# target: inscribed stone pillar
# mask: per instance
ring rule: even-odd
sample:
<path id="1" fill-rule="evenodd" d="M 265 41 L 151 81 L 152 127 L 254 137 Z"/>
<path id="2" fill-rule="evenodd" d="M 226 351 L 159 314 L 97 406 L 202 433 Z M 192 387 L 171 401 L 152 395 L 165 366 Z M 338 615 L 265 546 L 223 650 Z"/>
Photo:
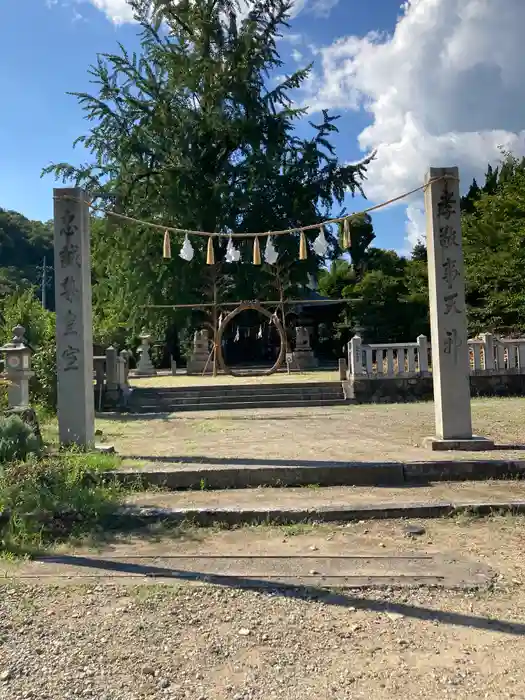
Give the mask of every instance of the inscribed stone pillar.
<path id="1" fill-rule="evenodd" d="M 61 444 L 76 444 L 85 448 L 94 444 L 94 404 L 91 272 L 90 257 L 90 217 L 86 194 L 79 188 L 54 188 L 54 253 L 58 402 L 59 437 Z"/>
<path id="2" fill-rule="evenodd" d="M 461 232 L 459 184 L 458 168 L 431 168 L 426 180 L 425 203 L 427 222 L 427 236 L 432 365 L 435 411 L 436 439 L 430 439 L 430 446 L 436 449 L 487 449 L 487 441 L 472 437 L 472 427 L 470 397 L 470 376 L 464 272 Z"/>

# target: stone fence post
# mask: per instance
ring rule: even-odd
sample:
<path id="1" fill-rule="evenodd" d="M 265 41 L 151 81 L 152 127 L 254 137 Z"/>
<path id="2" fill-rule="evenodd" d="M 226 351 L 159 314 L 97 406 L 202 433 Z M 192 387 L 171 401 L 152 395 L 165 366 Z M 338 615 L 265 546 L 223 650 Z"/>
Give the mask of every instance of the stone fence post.
<path id="1" fill-rule="evenodd" d="M 424 335 L 420 335 L 417 339 L 419 362 L 419 373 L 428 373 L 429 369 L 428 356 L 428 338 Z"/>
<path id="2" fill-rule="evenodd" d="M 351 375 L 362 375 L 364 371 L 362 359 L 362 340 L 359 335 L 355 335 L 350 342 L 349 363 Z"/>
<path id="3" fill-rule="evenodd" d="M 120 351 L 119 355 L 123 362 L 124 363 L 123 368 L 123 384 L 128 387 L 129 381 L 129 368 L 131 352 L 125 349 Z"/>
<path id="4" fill-rule="evenodd" d="M 113 402 L 118 400 L 119 396 L 118 371 L 118 360 L 117 351 L 113 346 L 109 346 L 106 350 L 105 354 L 106 360 L 106 398 Z"/>
<path id="5" fill-rule="evenodd" d="M 483 343 L 484 363 L 484 370 L 494 370 L 494 338 L 492 333 L 488 332 L 481 335 Z"/>

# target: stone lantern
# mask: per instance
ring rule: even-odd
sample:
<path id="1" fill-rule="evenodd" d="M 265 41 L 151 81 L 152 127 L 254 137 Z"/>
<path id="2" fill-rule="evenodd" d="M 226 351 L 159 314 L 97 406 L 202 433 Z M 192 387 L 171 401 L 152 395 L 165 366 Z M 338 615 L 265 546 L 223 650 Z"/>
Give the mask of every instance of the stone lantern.
<path id="1" fill-rule="evenodd" d="M 9 383 L 8 388 L 8 400 L 9 408 L 27 408 L 29 405 L 29 380 L 34 374 L 31 370 L 31 361 L 32 351 L 27 345 L 24 337 L 25 329 L 20 325 L 13 328 L 13 340 L 0 348 L 0 352 L 3 352 L 5 356 L 5 370 L 4 374 Z"/>
<path id="2" fill-rule="evenodd" d="M 141 376 L 145 377 L 156 376 L 156 371 L 151 361 L 150 352 L 151 335 L 143 330 L 141 335 L 139 337 L 141 341 L 141 345 L 138 350 L 139 357 L 139 361 L 135 372 L 135 376 Z"/>

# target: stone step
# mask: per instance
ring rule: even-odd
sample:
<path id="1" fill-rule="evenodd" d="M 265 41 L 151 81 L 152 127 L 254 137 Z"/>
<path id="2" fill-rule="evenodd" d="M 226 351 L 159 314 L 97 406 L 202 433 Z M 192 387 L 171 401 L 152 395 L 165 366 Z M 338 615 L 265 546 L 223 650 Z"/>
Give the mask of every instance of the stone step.
<path id="1" fill-rule="evenodd" d="M 238 489 L 256 490 L 262 487 L 282 488 L 311 486 L 328 487 L 342 486 L 363 487 L 379 487 L 378 492 L 386 493 L 385 487 L 411 489 L 444 482 L 472 482 L 492 479 L 495 487 L 503 479 L 523 479 L 525 475 L 525 460 L 519 461 L 491 459 L 459 460 L 432 460 L 421 462 L 343 462 L 296 460 L 267 460 L 263 454 L 260 458 L 210 458 L 172 457 L 165 455 L 137 462 L 134 458 L 125 458 L 118 470 L 104 474 L 102 478 L 116 479 L 123 484 L 137 488 L 160 487 L 167 490 Z M 522 482 L 512 481 L 518 485 Z"/>
<path id="2" fill-rule="evenodd" d="M 358 487 L 304 488 L 213 491 L 205 490 L 181 493 L 152 492 L 136 493 L 128 497 L 123 513 L 144 523 L 167 521 L 179 523 L 186 521 L 201 525 L 212 525 L 220 523 L 231 525 L 276 523 L 283 524 L 300 523 L 309 521 L 338 522 L 357 520 L 396 518 L 437 518 L 469 511 L 482 515 L 497 512 L 525 513 L 525 482 L 508 481 L 495 483 L 489 482 L 465 483 L 443 482 L 423 487 L 382 488 Z"/>
<path id="3" fill-rule="evenodd" d="M 162 401 L 168 401 L 172 403 L 195 403 L 209 401 L 213 402 L 224 401 L 231 401 L 264 400 L 277 399 L 288 400 L 294 398 L 298 398 L 302 400 L 325 398 L 343 398 L 344 394 L 341 388 L 334 389 L 320 389 L 312 391 L 307 390 L 286 392 L 258 391 L 235 394 L 236 393 L 227 393 L 225 394 L 200 392 L 171 394 L 167 392 L 158 392 L 144 395 L 138 392 L 132 392 L 130 399 L 141 402 Z"/>
<path id="4" fill-rule="evenodd" d="M 255 397 L 254 401 L 239 401 L 227 399 L 222 400 L 218 397 L 214 402 L 181 403 L 173 401 L 155 401 L 151 399 L 147 401 L 130 401 L 127 408 L 132 413 L 148 414 L 201 411 L 240 410 L 255 410 L 263 408 L 288 408 L 317 407 L 343 405 L 347 403 L 343 398 L 319 398 L 306 399 L 292 398 L 284 400 L 276 398 L 265 400 Z"/>
<path id="5" fill-rule="evenodd" d="M 193 387 L 141 387 L 137 385 L 133 386 L 133 394 L 143 396 L 156 396 L 160 394 L 168 396 L 211 396 L 244 395 L 248 396 L 272 393 L 273 394 L 303 392 L 313 393 L 318 392 L 342 392 L 341 382 L 303 382 L 299 383 L 291 382 L 289 383 L 262 384 L 236 385 L 201 385 Z"/>
<path id="6" fill-rule="evenodd" d="M 255 392 L 248 394 L 243 393 L 238 395 L 234 394 L 199 394 L 197 393 L 189 395 L 185 394 L 170 394 L 166 392 L 159 392 L 156 394 L 149 394 L 145 396 L 134 392 L 129 399 L 139 403 L 146 403 L 151 404 L 157 402 L 161 402 L 173 404 L 204 403 L 231 402 L 229 403 L 252 401 L 259 401 L 292 400 L 296 399 L 305 400 L 314 400 L 326 398 L 330 399 L 337 398 L 344 398 L 343 390 L 339 389 L 334 390 L 318 390 L 314 392 L 304 391 L 298 391 L 286 393 L 262 392 Z"/>

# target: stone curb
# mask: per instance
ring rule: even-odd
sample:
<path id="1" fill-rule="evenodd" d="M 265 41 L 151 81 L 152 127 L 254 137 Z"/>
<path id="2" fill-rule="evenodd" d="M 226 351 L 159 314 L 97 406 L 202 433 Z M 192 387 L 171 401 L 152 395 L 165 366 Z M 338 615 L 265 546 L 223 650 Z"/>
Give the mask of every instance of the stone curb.
<path id="1" fill-rule="evenodd" d="M 386 519 L 416 518 L 427 519 L 449 517 L 463 513 L 484 516 L 494 513 L 505 514 L 525 514 L 525 501 L 488 503 L 482 502 L 466 502 L 458 503 L 444 502 L 428 503 L 384 504 L 343 507 L 339 506 L 332 507 L 328 506 L 315 509 L 300 508 L 266 509 L 240 508 L 183 508 L 177 509 L 137 506 L 126 506 L 120 509 L 114 517 L 138 525 L 146 525 L 161 522 L 176 524 L 188 523 L 200 526 L 209 526 L 220 524 L 231 526 L 246 525 L 277 524 L 281 525 L 311 522 L 320 523 Z"/>
<path id="2" fill-rule="evenodd" d="M 312 466 L 240 467 L 229 467 L 162 470 L 150 465 L 151 471 L 144 470 L 128 471 L 118 470 L 104 473 L 103 478 L 116 479 L 122 484 L 145 487 L 154 486 L 176 490 L 227 489 L 306 486 L 314 484 L 321 486 L 394 486 L 408 484 L 420 484 L 439 481 L 465 481 L 518 478 L 525 478 L 525 460 L 514 461 L 496 460 L 475 460 L 471 461 L 438 461 L 403 463 L 392 462 L 378 463 L 368 462 Z"/>

